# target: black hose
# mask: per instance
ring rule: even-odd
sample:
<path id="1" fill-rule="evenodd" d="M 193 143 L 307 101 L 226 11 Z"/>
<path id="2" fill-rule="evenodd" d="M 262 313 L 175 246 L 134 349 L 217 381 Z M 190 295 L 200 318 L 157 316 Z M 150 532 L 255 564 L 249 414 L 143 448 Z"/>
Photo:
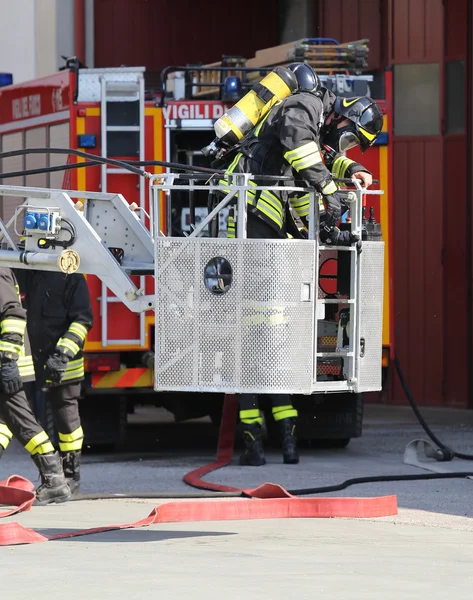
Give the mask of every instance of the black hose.
<path id="1" fill-rule="evenodd" d="M 456 457 L 465 460 L 473 461 L 473 455 L 466 454 L 455 451 L 444 444 L 432 431 L 422 415 L 416 403 L 408 386 L 401 368 L 397 355 L 395 355 L 394 362 L 398 376 L 404 392 L 418 421 L 426 433 L 435 444 L 439 447 L 440 461 L 450 461 Z"/>

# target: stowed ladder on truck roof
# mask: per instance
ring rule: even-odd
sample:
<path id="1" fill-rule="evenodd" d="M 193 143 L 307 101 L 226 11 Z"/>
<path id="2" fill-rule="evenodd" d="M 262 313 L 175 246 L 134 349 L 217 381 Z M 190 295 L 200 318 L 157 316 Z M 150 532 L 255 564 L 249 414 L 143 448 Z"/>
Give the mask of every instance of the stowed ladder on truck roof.
<path id="1" fill-rule="evenodd" d="M 80 69 L 79 76 L 78 102 L 100 102 L 101 155 L 105 158 L 127 156 L 135 156 L 138 161 L 145 161 L 145 132 L 144 107 L 145 99 L 144 68 L 134 67 L 130 68 Z M 108 308 L 110 303 L 119 301 L 119 297 L 109 296 L 106 284 L 102 280 L 102 289 L 100 298 L 101 320 L 101 337 L 102 347 L 113 345 L 145 345 L 146 325 L 144 312 L 140 313 L 139 339 L 118 340 L 109 338 L 109 313 Z M 102 192 L 108 192 L 110 179 L 114 188 L 113 178 L 117 175 L 125 175 L 137 178 L 136 174 L 127 169 L 109 165 L 104 161 L 101 166 L 101 175 L 100 184 Z M 144 223 L 145 195 L 145 181 L 143 177 L 138 177 L 140 218 Z M 145 288 L 145 276 L 140 276 L 139 287 Z"/>
<path id="2" fill-rule="evenodd" d="M 36 222 L 43 222 L 42 228 L 28 228 L 25 251 L 18 251 L 11 236 L 4 236 L 13 250 L 0 250 L 0 264 L 13 267 L 82 272 L 98 276 L 132 311 L 141 312 L 154 308 L 156 313 L 155 344 L 155 389 L 236 393 L 309 393 L 380 390 L 381 385 L 383 279 L 384 242 L 363 241 L 363 252 L 359 254 L 356 247 L 327 247 L 319 245 L 317 204 L 315 191 L 279 184 L 257 188 L 277 192 L 282 189 L 310 195 L 309 240 L 246 240 L 246 193 L 255 189 L 249 182 L 250 175 L 232 175 L 226 188 L 208 181 L 198 185 L 199 175 L 167 173 L 151 177 L 151 235 L 121 194 L 92 193 L 0 186 L 0 195 L 25 198 L 7 228 L 18 232 L 27 213 L 34 213 Z M 220 193 L 223 199 L 188 237 L 164 237 L 160 231 L 160 193 L 165 192 L 170 203 L 173 193 L 197 189 Z M 200 238 L 206 226 L 237 195 L 238 218 L 237 239 Z M 337 257 L 345 272 L 337 276 L 343 283 L 345 293 L 329 297 L 320 293 L 319 270 L 325 254 Z M 359 186 L 350 196 L 351 230 L 362 235 L 362 194 L 378 194 L 383 192 L 362 190 Z M 135 273 L 155 275 L 155 296 L 147 296 L 129 278 Z M 319 366 L 334 360 L 341 362 L 341 368 L 334 378 L 320 373 Z M 337 322 L 326 317 L 335 304 L 340 318 Z M 83 209 L 79 210 L 73 199 L 85 198 Z M 123 261 L 111 248 L 125 249 Z M 327 338 L 335 338 L 334 348 L 327 349 Z"/>

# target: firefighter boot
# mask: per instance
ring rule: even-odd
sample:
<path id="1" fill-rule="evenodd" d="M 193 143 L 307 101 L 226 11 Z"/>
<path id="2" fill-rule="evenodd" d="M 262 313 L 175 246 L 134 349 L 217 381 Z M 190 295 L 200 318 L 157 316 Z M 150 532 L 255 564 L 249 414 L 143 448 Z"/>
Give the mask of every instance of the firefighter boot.
<path id="1" fill-rule="evenodd" d="M 299 456 L 297 448 L 297 441 L 295 433 L 296 428 L 295 419 L 293 418 L 287 418 L 279 421 L 281 429 L 282 445 L 284 463 L 289 464 L 297 464 L 299 461 Z"/>
<path id="2" fill-rule="evenodd" d="M 36 496 L 35 505 L 46 505 L 52 503 L 59 503 L 67 501 L 71 498 L 71 492 L 64 475 L 61 458 L 58 452 L 44 454 L 38 454 L 31 456 L 40 474 L 42 483 L 36 490 Z"/>
<path id="3" fill-rule="evenodd" d="M 72 497 L 79 493 L 80 481 L 80 473 L 81 451 L 71 451 L 69 452 L 61 453 L 63 464 L 64 475 L 65 475 L 67 482 L 71 491 Z"/>
<path id="4" fill-rule="evenodd" d="M 240 465 L 247 466 L 261 466 L 266 463 L 262 441 L 262 429 L 260 423 L 243 423 L 243 436 L 245 447 L 245 451 L 240 457 Z"/>

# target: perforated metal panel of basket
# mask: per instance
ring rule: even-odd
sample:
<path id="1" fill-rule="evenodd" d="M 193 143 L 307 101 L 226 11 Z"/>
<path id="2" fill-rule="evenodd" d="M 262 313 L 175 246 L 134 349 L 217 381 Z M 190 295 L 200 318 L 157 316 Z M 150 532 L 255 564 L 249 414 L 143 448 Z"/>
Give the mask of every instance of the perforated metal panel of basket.
<path id="1" fill-rule="evenodd" d="M 195 238 L 160 238 L 156 245 L 156 339 L 155 390 L 218 391 L 241 393 L 309 393 L 311 388 L 313 361 L 312 347 L 315 291 L 314 286 L 315 242 L 292 240 L 246 240 Z M 203 275 L 207 264 L 217 257 L 227 260 L 227 267 L 206 282 Z M 217 293 L 230 282 L 228 265 L 231 269 L 231 281 L 227 292 Z"/>
<path id="2" fill-rule="evenodd" d="M 364 356 L 359 358 L 359 367 L 357 392 L 378 391 L 382 386 L 382 344 L 383 310 L 384 268 L 384 242 L 372 242 L 364 241 L 361 256 L 360 314 L 360 339 L 364 341 Z"/>

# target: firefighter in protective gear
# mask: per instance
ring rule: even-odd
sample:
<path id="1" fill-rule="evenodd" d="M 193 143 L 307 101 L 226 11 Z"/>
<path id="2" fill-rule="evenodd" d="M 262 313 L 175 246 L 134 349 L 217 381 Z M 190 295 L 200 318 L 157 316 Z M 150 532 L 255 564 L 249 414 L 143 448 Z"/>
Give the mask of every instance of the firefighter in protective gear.
<path id="1" fill-rule="evenodd" d="M 284 99 L 269 112 L 267 116 L 255 129 L 252 135 L 243 141 L 227 169 L 227 173 L 252 173 L 256 175 L 293 175 L 305 185 L 316 189 L 322 196 L 324 213 L 321 219 L 320 237 L 325 244 L 348 245 L 356 241 L 349 231 L 341 232 L 336 226 L 340 218 L 343 202 L 333 178 L 358 178 L 365 187 L 372 183 L 371 173 L 360 164 L 340 154 L 358 143 L 363 151 L 373 144 L 382 128 L 383 118 L 380 110 L 374 101 L 367 98 L 337 98 L 333 93 L 319 85 L 315 71 L 310 78 L 311 67 L 302 63 L 294 63 L 287 68 L 293 70 L 299 83 L 299 91 Z M 254 226 L 256 217 L 271 228 L 273 237 L 285 238 L 287 233 L 286 199 L 268 191 L 249 192 L 248 223 L 248 236 Z M 290 197 L 288 201 L 300 217 L 305 221 L 309 215 L 309 197 Z M 264 185 L 265 181 L 260 178 L 257 185 Z M 309 90 L 312 83 L 317 87 Z M 256 185 L 255 181 L 250 181 L 250 185 Z"/>
<path id="2" fill-rule="evenodd" d="M 33 381 L 35 376 L 26 326 L 26 312 L 20 302 L 18 286 L 13 272 L 7 268 L 0 268 L 0 458 L 14 435 L 30 454 L 41 476 L 41 484 L 36 491 L 36 503 L 42 505 L 67 501 L 71 496 L 71 491 L 65 478 L 61 459 L 46 433 L 36 420 L 23 389 L 23 383 Z"/>
<path id="3" fill-rule="evenodd" d="M 306 186 L 315 188 L 322 196 L 324 210 L 320 219 L 320 239 L 327 244 L 350 245 L 359 238 L 348 231 L 341 231 L 336 227 L 341 215 L 343 202 L 333 178 L 357 177 L 368 187 L 372 181 L 371 174 L 364 167 L 339 153 L 359 142 L 363 150 L 374 142 L 382 127 L 382 115 L 374 101 L 359 98 L 337 101 L 337 97 L 327 89 L 320 87 L 317 75 L 307 64 L 294 63 L 287 67 L 295 73 L 300 89 L 276 105 L 258 125 L 251 136 L 238 145 L 238 152 L 226 169 L 226 173 L 251 173 L 255 175 L 289 176 L 293 175 Z M 309 196 L 285 196 L 266 191 L 257 190 L 248 192 L 247 238 L 286 238 L 288 234 L 289 204 L 306 226 L 309 215 Z M 243 425 L 245 451 L 240 460 L 241 464 L 257 466 L 265 463 L 261 432 L 261 420 L 257 395 L 240 395 L 240 419 Z M 272 396 L 273 416 L 281 424 L 284 462 L 298 463 L 295 429 L 296 410 L 292 405 L 289 394 Z M 234 238 L 235 222 L 234 209 L 228 220 L 228 236 Z M 250 185 L 265 186 L 264 176 L 256 182 L 250 180 Z M 323 145 L 325 136 L 330 139 L 334 148 Z M 221 179 L 224 186 L 227 180 Z"/>
<path id="4" fill-rule="evenodd" d="M 28 313 L 28 331 L 31 342 L 36 379 L 36 386 L 46 390 L 46 397 L 50 404 L 59 440 L 59 448 L 63 462 L 63 468 L 73 495 L 79 491 L 81 450 L 84 436 L 79 413 L 79 400 L 84 371 L 83 345 L 87 334 L 93 323 L 93 318 L 88 288 L 84 276 L 79 274 L 66 275 L 58 272 L 18 270 L 17 276 L 24 305 Z M 31 387 L 26 391 L 30 394 L 35 391 Z"/>

